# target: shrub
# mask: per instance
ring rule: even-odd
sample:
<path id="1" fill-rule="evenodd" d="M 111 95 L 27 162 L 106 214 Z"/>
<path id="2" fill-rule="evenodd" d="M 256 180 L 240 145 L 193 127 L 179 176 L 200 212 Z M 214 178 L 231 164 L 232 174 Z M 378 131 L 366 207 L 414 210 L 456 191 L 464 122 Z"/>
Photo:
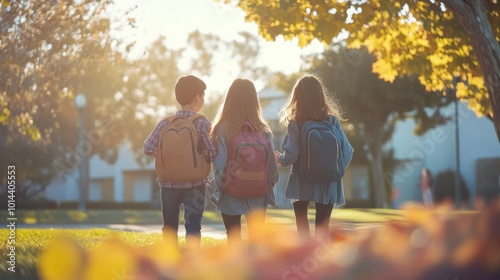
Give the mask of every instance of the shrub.
<path id="1" fill-rule="evenodd" d="M 434 201 L 437 203 L 441 203 L 447 201 L 455 201 L 455 172 L 451 170 L 447 170 L 443 172 L 438 173 L 433 183 L 433 191 Z M 468 205 L 469 196 L 469 192 L 464 180 L 460 175 L 460 192 L 462 200 L 462 205 Z"/>
<path id="2" fill-rule="evenodd" d="M 57 209 L 57 202 L 53 200 L 43 199 L 17 199 L 16 204 L 16 209 L 19 210 L 23 209 L 27 210 L 36 209 Z M 8 204 L 7 201 L 7 197 L 0 197 L 0 209 L 7 209 Z"/>
<path id="3" fill-rule="evenodd" d="M 85 203 L 87 209 L 110 209 L 108 210 L 115 209 L 122 209 L 124 210 L 128 209 L 133 210 L 150 210 L 161 209 L 155 203 L 151 202 L 127 202 L 105 201 L 89 201 Z M 60 209 L 78 209 L 79 201 L 66 201 L 60 203 Z"/>

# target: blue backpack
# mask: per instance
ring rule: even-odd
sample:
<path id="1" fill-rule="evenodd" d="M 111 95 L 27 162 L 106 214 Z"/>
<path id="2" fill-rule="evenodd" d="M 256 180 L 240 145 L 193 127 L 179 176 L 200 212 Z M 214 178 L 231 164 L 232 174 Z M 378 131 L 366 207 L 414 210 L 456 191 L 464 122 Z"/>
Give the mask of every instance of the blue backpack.
<path id="1" fill-rule="evenodd" d="M 336 134 L 336 130 L 332 122 L 332 117 L 329 116 L 326 120 L 321 122 L 307 121 L 305 123 L 299 122 L 299 147 L 300 151 L 298 160 L 293 169 L 297 171 L 301 181 L 311 183 L 326 183 L 339 180 L 342 176 L 339 167 L 340 142 Z"/>

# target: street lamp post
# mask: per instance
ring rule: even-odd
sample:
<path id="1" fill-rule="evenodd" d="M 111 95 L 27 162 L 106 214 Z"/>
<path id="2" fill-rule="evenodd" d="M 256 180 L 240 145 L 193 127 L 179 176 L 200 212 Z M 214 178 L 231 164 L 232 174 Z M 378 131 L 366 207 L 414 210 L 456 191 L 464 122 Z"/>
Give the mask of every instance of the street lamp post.
<path id="1" fill-rule="evenodd" d="M 455 205 L 457 209 L 461 207 L 462 198 L 461 194 L 460 177 L 460 145 L 459 138 L 460 140 L 459 133 L 459 110 L 458 105 L 457 88 L 457 84 L 459 81 L 459 77 L 455 76 L 453 79 L 454 103 L 455 111 L 455 137 L 456 143 L 455 148 L 456 160 L 455 183 Z"/>
<path id="2" fill-rule="evenodd" d="M 86 211 L 85 196 L 85 186 L 86 180 L 85 176 L 86 172 L 85 156 L 83 153 L 83 145 L 84 137 L 83 133 L 84 125 L 84 118 L 83 111 L 86 105 L 86 98 L 84 94 L 78 94 L 75 98 L 75 104 L 78 109 L 79 117 L 79 138 L 78 145 L 76 150 L 79 157 L 79 190 L 80 194 L 79 207 L 78 207 L 80 211 Z"/>

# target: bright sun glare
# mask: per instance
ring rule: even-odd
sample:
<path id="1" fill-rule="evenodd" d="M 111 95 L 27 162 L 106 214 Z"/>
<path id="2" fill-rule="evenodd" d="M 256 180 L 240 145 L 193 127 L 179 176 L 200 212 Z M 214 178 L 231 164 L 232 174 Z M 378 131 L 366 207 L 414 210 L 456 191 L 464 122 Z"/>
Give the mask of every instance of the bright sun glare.
<path id="1" fill-rule="evenodd" d="M 167 0 L 150 0 L 146 1 L 132 0 L 118 0 L 114 12 L 118 14 L 132 7 L 136 7 L 132 15 L 136 21 L 137 29 L 119 34 L 127 41 L 135 42 L 136 49 L 132 56 L 141 56 L 146 47 L 161 35 L 165 36 L 167 46 L 176 49 L 185 46 L 188 33 L 198 30 L 203 33 L 208 33 L 216 35 L 227 41 L 238 40 L 238 32 L 245 31 L 255 35 L 259 34 L 255 23 L 244 22 L 244 12 L 234 6 L 218 3 L 212 0 L 195 0 L 189 1 Z M 277 71 L 289 74 L 298 71 L 301 63 L 300 56 L 306 53 L 320 52 L 323 47 L 318 41 L 303 50 L 298 47 L 296 41 L 286 42 L 281 38 L 274 42 L 267 42 L 261 39 L 261 52 L 257 61 L 260 66 L 268 67 L 272 71 Z M 238 75 L 238 70 L 231 58 L 222 58 L 215 62 L 215 66 L 211 77 L 203 77 L 207 84 L 207 93 L 209 97 L 215 94 L 220 94 L 225 92 L 234 78 Z M 262 81 L 255 81 L 258 90 L 266 86 Z"/>

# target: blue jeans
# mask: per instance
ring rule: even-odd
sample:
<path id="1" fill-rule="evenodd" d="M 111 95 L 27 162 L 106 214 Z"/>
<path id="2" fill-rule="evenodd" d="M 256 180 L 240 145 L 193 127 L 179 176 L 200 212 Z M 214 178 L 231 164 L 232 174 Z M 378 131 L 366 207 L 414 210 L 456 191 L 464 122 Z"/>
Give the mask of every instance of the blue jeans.
<path id="1" fill-rule="evenodd" d="M 162 229 L 163 233 L 170 232 L 177 234 L 179 224 L 180 206 L 182 203 L 184 206 L 184 218 L 185 222 L 186 236 L 201 237 L 201 222 L 204 210 L 205 202 L 205 189 L 207 188 L 203 185 L 197 187 L 185 189 L 161 188 L 161 202 L 164 225 Z"/>

